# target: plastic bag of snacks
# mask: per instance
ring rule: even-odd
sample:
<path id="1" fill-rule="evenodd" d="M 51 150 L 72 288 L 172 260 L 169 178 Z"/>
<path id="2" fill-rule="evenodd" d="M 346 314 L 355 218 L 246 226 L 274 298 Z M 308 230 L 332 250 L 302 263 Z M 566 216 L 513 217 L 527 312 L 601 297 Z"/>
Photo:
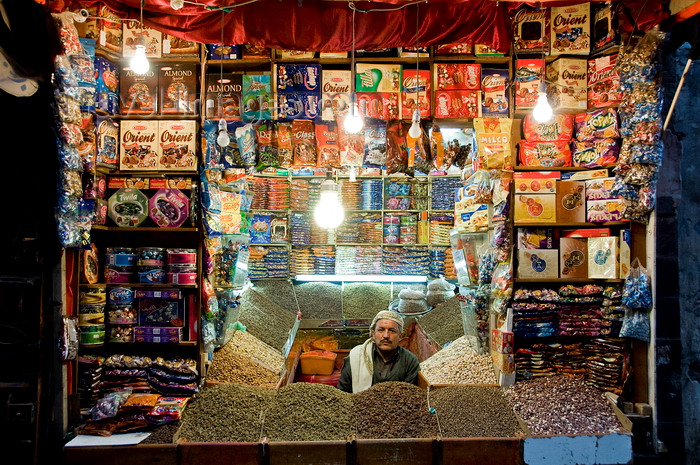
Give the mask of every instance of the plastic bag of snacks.
<path id="1" fill-rule="evenodd" d="M 401 313 L 419 313 L 428 310 L 425 294 L 421 291 L 409 289 L 404 289 L 399 292 L 398 298 L 399 297 L 398 311 Z"/>
<path id="2" fill-rule="evenodd" d="M 427 303 L 428 307 L 434 307 L 454 297 L 454 292 L 455 286 L 447 281 L 442 277 L 430 281 L 428 284 Z"/>
<path id="3" fill-rule="evenodd" d="M 632 264 L 630 272 L 625 281 L 622 296 L 622 304 L 628 308 L 641 309 L 651 309 L 652 305 L 652 294 L 650 284 L 649 276 L 646 268 L 642 266 L 638 258 L 635 258 Z"/>
<path id="4" fill-rule="evenodd" d="M 511 134 L 512 120 L 507 118 L 474 118 L 473 123 L 476 134 L 477 148 L 478 167 L 490 169 L 510 169 L 512 165 Z"/>
<path id="5" fill-rule="evenodd" d="M 627 307 L 619 335 L 621 337 L 627 337 L 644 341 L 649 341 L 650 333 L 650 319 L 648 313 L 628 308 Z"/>

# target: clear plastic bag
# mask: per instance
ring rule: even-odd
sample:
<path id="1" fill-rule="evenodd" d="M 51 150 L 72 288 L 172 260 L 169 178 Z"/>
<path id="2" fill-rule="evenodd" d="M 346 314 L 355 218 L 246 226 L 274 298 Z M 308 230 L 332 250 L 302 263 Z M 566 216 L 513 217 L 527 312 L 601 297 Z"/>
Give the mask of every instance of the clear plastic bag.
<path id="1" fill-rule="evenodd" d="M 625 280 L 622 296 L 622 304 L 628 308 L 649 310 L 652 306 L 652 294 L 650 284 L 649 276 L 646 268 L 642 266 L 638 258 L 635 258 L 632 264 L 630 272 Z"/>
<path id="2" fill-rule="evenodd" d="M 621 337 L 627 337 L 644 341 L 649 341 L 650 337 L 650 319 L 648 313 L 628 308 L 625 308 L 625 314 L 619 335 Z"/>

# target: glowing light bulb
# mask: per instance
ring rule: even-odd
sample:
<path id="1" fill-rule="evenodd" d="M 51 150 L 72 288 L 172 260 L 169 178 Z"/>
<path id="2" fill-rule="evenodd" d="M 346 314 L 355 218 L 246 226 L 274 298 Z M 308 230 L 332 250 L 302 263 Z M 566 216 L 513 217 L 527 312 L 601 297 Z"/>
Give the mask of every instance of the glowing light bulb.
<path id="1" fill-rule="evenodd" d="M 219 127 L 218 125 L 219 132 L 216 141 L 219 146 L 223 147 L 227 147 L 230 143 L 230 138 L 228 134 L 226 120 L 222 118 L 219 122 Z"/>
<path id="2" fill-rule="evenodd" d="M 421 136 L 420 115 L 420 111 L 417 107 L 414 111 L 412 119 L 412 124 L 407 134 L 412 138 L 416 139 Z"/>
<path id="3" fill-rule="evenodd" d="M 353 103 L 345 119 L 344 124 L 345 131 L 348 133 L 353 134 L 359 133 L 362 129 L 364 124 L 363 118 L 359 115 L 359 108 L 357 103 Z"/>
<path id="4" fill-rule="evenodd" d="M 179 10 L 183 8 L 184 4 L 184 0 L 170 0 L 170 5 L 173 10 Z"/>
<path id="5" fill-rule="evenodd" d="M 546 93 L 542 91 L 538 93 L 538 98 L 532 114 L 534 118 L 537 122 L 542 123 L 549 121 L 553 115 L 553 111 L 548 101 Z"/>
<path id="6" fill-rule="evenodd" d="M 319 226 L 326 229 L 338 227 L 344 220 L 344 210 L 339 200 L 335 182 L 331 179 L 327 179 L 321 184 L 320 199 L 314 210 L 314 219 Z"/>
<path id="7" fill-rule="evenodd" d="M 141 45 L 136 45 L 136 49 L 134 54 L 130 61 L 130 67 L 133 72 L 137 74 L 144 74 L 149 71 L 150 66 L 149 62 L 146 56 L 146 51 L 145 46 Z"/>

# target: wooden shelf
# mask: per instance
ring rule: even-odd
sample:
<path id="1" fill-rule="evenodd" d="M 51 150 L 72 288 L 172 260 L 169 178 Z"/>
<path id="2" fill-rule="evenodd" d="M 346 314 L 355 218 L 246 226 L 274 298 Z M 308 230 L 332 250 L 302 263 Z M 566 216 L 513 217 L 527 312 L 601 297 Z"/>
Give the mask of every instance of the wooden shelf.
<path id="1" fill-rule="evenodd" d="M 199 121 L 202 115 L 194 114 L 124 114 L 120 114 L 110 115 L 104 111 L 104 115 L 110 116 L 116 119 L 121 120 L 192 120 Z"/>
<path id="2" fill-rule="evenodd" d="M 622 279 L 615 279 L 593 278 L 549 278 L 551 279 L 543 278 L 514 278 L 514 282 L 519 283 L 595 283 L 599 282 L 614 283 L 621 283 L 625 281 Z"/>
<path id="3" fill-rule="evenodd" d="M 626 220 L 627 221 L 617 221 L 598 223 L 579 222 L 563 223 L 520 222 L 514 223 L 514 227 L 534 227 L 547 228 L 576 227 L 580 228 L 587 227 L 593 228 L 597 227 L 616 226 L 626 226 L 630 225 L 630 221 Z"/>
<path id="4" fill-rule="evenodd" d="M 192 227 L 167 228 L 155 227 L 118 227 L 98 225 L 93 225 L 92 230 L 104 231 L 119 232 L 136 232 L 140 233 L 145 232 L 174 232 L 187 233 L 198 232 L 198 228 Z"/>
<path id="5" fill-rule="evenodd" d="M 535 166 L 518 166 L 514 167 L 514 171 L 579 171 L 588 171 L 600 169 L 610 169 L 614 168 L 618 165 L 616 164 L 612 164 L 604 166 L 591 168 L 583 167 L 557 167 Z"/>
<path id="6" fill-rule="evenodd" d="M 193 180 L 197 181 L 198 172 L 194 171 L 145 171 L 122 170 L 103 167 L 97 167 L 95 172 L 102 174 L 113 176 L 123 176 L 142 177 L 157 178 L 180 177 L 186 176 L 188 177 L 192 177 Z"/>
<path id="7" fill-rule="evenodd" d="M 93 284 L 81 283 L 80 288 L 92 288 L 115 287 L 128 287 L 150 289 L 195 289 L 199 287 L 197 284 L 159 284 L 137 283 L 99 283 Z"/>
<path id="8" fill-rule="evenodd" d="M 115 342 L 105 341 L 104 344 L 86 345 L 80 345 L 80 350 L 89 350 L 93 351 L 98 350 L 105 350 L 114 351 L 117 347 L 140 348 L 138 349 L 147 348 L 155 350 L 159 347 L 166 347 L 170 348 L 177 347 L 187 347 L 189 348 L 197 346 L 197 341 L 182 341 L 178 343 L 171 343 L 167 342 L 163 343 L 133 342 Z"/>

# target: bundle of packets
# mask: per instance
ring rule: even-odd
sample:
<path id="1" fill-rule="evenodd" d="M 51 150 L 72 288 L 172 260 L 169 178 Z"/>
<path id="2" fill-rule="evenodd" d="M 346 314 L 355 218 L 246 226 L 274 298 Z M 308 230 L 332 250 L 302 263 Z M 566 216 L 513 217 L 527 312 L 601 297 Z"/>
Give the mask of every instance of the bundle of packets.
<path id="1" fill-rule="evenodd" d="M 430 276 L 436 278 L 443 276 L 444 278 L 449 280 L 456 279 L 456 272 L 452 255 L 450 252 L 450 248 L 445 247 L 430 248 Z"/>
<path id="2" fill-rule="evenodd" d="M 312 216 L 308 213 L 292 212 L 290 215 L 290 240 L 292 244 L 299 245 L 311 244 L 311 228 Z"/>
<path id="3" fill-rule="evenodd" d="M 441 210 L 450 211 L 454 210 L 455 192 L 456 189 L 462 186 L 463 182 L 459 177 L 436 177 L 432 179 L 431 202 L 431 206 L 432 210 Z"/>
<path id="4" fill-rule="evenodd" d="M 429 271 L 429 256 L 427 247 L 383 247 L 382 270 L 383 274 L 416 275 L 427 275 Z"/>
<path id="5" fill-rule="evenodd" d="M 381 247 L 377 246 L 373 247 L 358 246 L 356 247 L 336 247 L 336 274 L 358 274 L 362 275 L 371 274 L 381 274 L 381 262 L 382 254 Z"/>

